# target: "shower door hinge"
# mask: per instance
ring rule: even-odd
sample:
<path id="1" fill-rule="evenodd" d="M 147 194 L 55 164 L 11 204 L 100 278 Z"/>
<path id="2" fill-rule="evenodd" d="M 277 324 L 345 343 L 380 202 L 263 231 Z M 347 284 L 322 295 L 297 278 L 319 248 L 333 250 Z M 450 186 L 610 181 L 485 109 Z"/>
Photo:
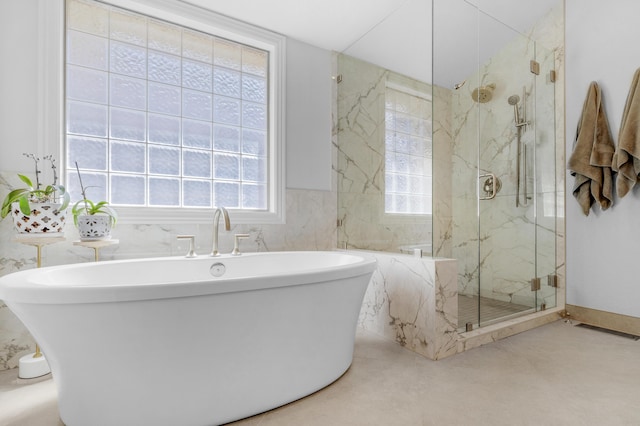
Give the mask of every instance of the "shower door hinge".
<path id="1" fill-rule="evenodd" d="M 335 77 L 337 78 L 335 78 L 337 83 L 340 84 L 342 82 L 343 78 L 342 74 L 340 74 Z"/>
<path id="2" fill-rule="evenodd" d="M 555 70 L 550 70 L 549 76 L 550 80 L 550 82 L 555 83 L 557 78 Z"/>
<path id="3" fill-rule="evenodd" d="M 531 60 L 530 63 L 530 69 L 531 73 L 536 74 L 534 75 L 539 75 L 540 71 L 540 65 L 537 61 L 533 60 Z"/>
<path id="4" fill-rule="evenodd" d="M 337 227 L 342 227 L 343 225 L 343 220 L 341 219 L 337 219 Z"/>
<path id="5" fill-rule="evenodd" d="M 531 279 L 531 291 L 536 291 L 540 290 L 541 286 L 541 279 L 537 277 Z"/>
<path id="6" fill-rule="evenodd" d="M 557 275 L 553 274 L 551 274 L 547 276 L 548 286 L 557 288 L 558 286 L 558 279 Z"/>

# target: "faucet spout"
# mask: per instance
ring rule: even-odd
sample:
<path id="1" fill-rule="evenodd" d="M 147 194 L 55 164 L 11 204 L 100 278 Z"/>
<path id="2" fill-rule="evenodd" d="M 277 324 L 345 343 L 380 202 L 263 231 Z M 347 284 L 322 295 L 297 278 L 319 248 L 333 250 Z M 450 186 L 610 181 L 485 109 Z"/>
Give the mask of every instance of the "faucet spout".
<path id="1" fill-rule="evenodd" d="M 219 220 L 221 215 L 223 216 L 225 225 L 225 230 L 230 232 L 231 226 L 229 216 L 227 210 L 223 207 L 218 207 L 215 211 L 213 219 L 213 240 L 212 251 L 210 256 L 215 257 L 220 255 L 218 248 L 218 240 Z"/>

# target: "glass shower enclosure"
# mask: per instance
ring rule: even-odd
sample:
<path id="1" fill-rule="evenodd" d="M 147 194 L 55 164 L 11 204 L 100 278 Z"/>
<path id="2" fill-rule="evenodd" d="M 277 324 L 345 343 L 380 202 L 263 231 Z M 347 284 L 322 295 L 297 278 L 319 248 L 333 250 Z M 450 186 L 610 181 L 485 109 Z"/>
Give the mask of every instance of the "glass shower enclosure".
<path id="1" fill-rule="evenodd" d="M 377 65 L 343 53 L 337 56 L 337 109 L 338 247 L 457 259 L 458 272 L 459 332 L 555 307 L 558 303 L 556 291 L 558 232 L 558 201 L 563 199 L 563 174 L 556 176 L 564 136 L 556 128 L 556 104 L 555 59 L 562 44 L 563 24 L 562 0 L 539 0 L 550 7 L 546 15 L 535 17 L 522 10 L 526 5 L 494 0 L 435 0 L 428 5 L 434 15 L 430 50 L 415 48 L 415 57 L 429 56 L 431 73 L 409 74 L 395 68 L 398 64 Z M 495 17 L 501 13 L 505 16 L 524 15 L 527 19 L 525 30 Z M 430 30 L 428 24 L 420 21 L 411 33 L 416 37 Z"/>
<path id="2" fill-rule="evenodd" d="M 433 66 L 434 87 L 449 87 L 451 96 L 445 101 L 434 95 L 433 114 L 447 110 L 450 115 L 450 132 L 445 136 L 433 133 L 434 162 L 449 150 L 451 161 L 451 223 L 449 252 L 441 254 L 458 260 L 459 330 L 467 331 L 507 319 L 556 306 L 556 192 L 555 53 L 533 38 L 530 33 L 526 36 L 486 13 L 480 7 L 461 0 L 434 0 Z M 460 33 L 460 28 L 471 29 L 472 36 L 465 38 Z M 434 232 L 434 246 L 439 246 L 438 235 Z M 450 69 L 457 69 L 458 76 L 452 75 Z"/>

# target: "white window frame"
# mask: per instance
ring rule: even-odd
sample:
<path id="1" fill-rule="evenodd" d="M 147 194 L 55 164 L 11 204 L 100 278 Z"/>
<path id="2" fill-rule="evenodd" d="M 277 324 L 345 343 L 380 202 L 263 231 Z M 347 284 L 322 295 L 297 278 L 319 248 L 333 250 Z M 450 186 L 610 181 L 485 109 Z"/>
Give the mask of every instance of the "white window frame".
<path id="1" fill-rule="evenodd" d="M 193 29 L 269 51 L 269 114 L 268 129 L 269 137 L 268 156 L 268 209 L 263 211 L 234 209 L 229 209 L 234 223 L 269 224 L 285 224 L 286 198 L 285 185 L 285 98 L 286 40 L 284 36 L 238 21 L 186 3 L 164 0 L 100 0 L 106 3 Z M 40 100 L 38 113 L 39 135 L 38 145 L 39 152 L 56 153 L 61 163 L 66 165 L 64 114 L 65 20 L 65 0 L 39 0 L 39 51 L 38 91 Z M 156 224 L 211 223 L 213 209 L 134 207 L 118 207 L 119 222 L 126 224 Z M 66 169 L 59 174 L 65 177 Z"/>

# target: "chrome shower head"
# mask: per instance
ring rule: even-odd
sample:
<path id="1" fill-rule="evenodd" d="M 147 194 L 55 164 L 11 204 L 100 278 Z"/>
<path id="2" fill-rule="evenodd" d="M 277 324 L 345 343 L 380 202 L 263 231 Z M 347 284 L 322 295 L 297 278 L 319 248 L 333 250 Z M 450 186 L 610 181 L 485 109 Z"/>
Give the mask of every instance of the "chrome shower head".
<path id="1" fill-rule="evenodd" d="M 516 126 L 520 125 L 520 121 L 518 105 L 520 101 L 520 97 L 517 95 L 513 95 L 508 98 L 508 103 L 514 107 L 514 117 Z"/>

